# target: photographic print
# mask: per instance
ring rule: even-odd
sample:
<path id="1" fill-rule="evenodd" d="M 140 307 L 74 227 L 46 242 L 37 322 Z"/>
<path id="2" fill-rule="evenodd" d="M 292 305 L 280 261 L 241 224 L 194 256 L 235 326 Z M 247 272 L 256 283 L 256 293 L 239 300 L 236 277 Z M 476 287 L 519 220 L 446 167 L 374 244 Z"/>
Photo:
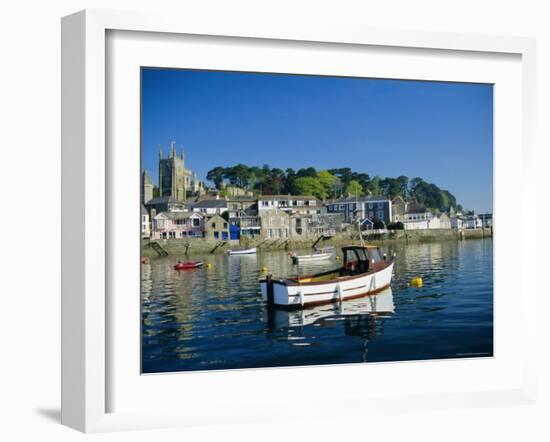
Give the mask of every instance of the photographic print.
<path id="1" fill-rule="evenodd" d="M 487 84 L 143 67 L 141 71 L 141 264 L 141 373 L 153 373 L 487 357 L 493 357 L 493 85 Z"/>

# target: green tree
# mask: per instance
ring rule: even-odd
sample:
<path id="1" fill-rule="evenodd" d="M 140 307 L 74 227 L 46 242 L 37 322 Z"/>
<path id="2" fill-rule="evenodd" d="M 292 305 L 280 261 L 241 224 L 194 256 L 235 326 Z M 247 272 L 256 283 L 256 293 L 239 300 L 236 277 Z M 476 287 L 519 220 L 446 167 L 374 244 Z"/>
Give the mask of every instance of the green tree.
<path id="1" fill-rule="evenodd" d="M 371 194 L 376 195 L 381 193 L 381 178 L 378 176 L 376 176 L 371 179 L 367 185 L 367 189 Z"/>
<path id="2" fill-rule="evenodd" d="M 294 184 L 295 188 L 297 194 L 304 195 L 312 195 L 322 199 L 324 199 L 328 196 L 326 190 L 318 178 L 309 176 L 301 176 L 303 177 L 298 177 L 294 180 Z"/>
<path id="3" fill-rule="evenodd" d="M 219 166 L 207 172 L 207 180 L 212 181 L 217 189 L 221 189 L 223 182 L 225 174 L 225 168 Z"/>
<path id="4" fill-rule="evenodd" d="M 360 196 L 364 195 L 364 192 L 362 186 L 360 182 L 356 180 L 351 180 L 348 185 L 346 189 L 346 191 L 349 195 L 356 196 Z"/>
<path id="5" fill-rule="evenodd" d="M 336 178 L 333 174 L 326 170 L 322 170 L 317 173 L 317 178 L 323 187 L 327 196 L 333 194 L 334 190 L 334 186 Z"/>
<path id="6" fill-rule="evenodd" d="M 315 168 L 311 167 L 307 167 L 309 168 L 302 168 L 298 170 L 297 175 L 299 177 L 315 177 L 317 176 L 317 172 Z"/>

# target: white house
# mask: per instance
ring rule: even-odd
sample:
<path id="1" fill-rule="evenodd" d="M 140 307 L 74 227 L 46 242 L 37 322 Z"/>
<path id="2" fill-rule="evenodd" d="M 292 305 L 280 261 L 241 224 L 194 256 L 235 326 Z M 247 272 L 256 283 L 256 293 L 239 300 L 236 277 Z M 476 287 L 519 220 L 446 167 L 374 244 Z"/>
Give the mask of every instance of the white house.
<path id="1" fill-rule="evenodd" d="M 141 234 L 142 238 L 149 238 L 151 235 L 151 230 L 149 213 L 148 212 L 144 205 L 142 203 L 141 208 Z"/>
<path id="2" fill-rule="evenodd" d="M 220 215 L 227 211 L 228 207 L 227 200 L 223 198 L 211 198 L 207 199 L 203 199 L 196 202 L 190 203 L 185 206 L 189 210 L 207 215 Z"/>
<path id="3" fill-rule="evenodd" d="M 474 214 L 475 215 L 470 215 L 465 218 L 464 223 L 464 228 L 469 229 L 481 229 L 483 226 L 482 219 L 478 217 L 478 216 Z"/>
<path id="4" fill-rule="evenodd" d="M 418 204 L 412 203 L 408 204 L 407 208 L 403 216 L 403 224 L 405 230 L 409 230 L 428 229 L 430 222 L 434 216 L 425 206 Z"/>
<path id="5" fill-rule="evenodd" d="M 463 229 L 464 227 L 464 218 L 461 216 L 455 216 L 451 218 L 451 228 L 456 229 Z"/>
<path id="6" fill-rule="evenodd" d="M 299 212 L 299 213 L 311 215 L 320 213 L 322 206 L 322 202 L 314 196 L 302 196 L 280 195 L 265 195 L 258 198 L 258 214 L 261 215 L 271 210 L 280 210 L 286 212 Z"/>

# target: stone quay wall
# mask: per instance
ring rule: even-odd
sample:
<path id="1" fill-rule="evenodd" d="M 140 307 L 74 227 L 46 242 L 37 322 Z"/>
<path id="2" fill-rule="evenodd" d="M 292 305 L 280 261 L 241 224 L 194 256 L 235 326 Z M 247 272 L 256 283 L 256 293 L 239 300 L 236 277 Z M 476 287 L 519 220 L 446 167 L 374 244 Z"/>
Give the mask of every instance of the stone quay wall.
<path id="1" fill-rule="evenodd" d="M 310 248 L 317 238 L 312 238 L 305 240 L 281 239 L 271 240 L 259 238 L 247 238 L 243 237 L 239 240 L 225 241 L 217 241 L 210 239 L 199 238 L 187 239 L 171 239 L 155 241 L 156 245 L 148 240 L 142 240 L 141 247 L 141 255 L 147 257 L 157 257 L 164 253 L 168 255 L 183 255 L 225 253 L 233 247 L 256 247 L 259 251 L 305 249 Z M 492 237 L 492 229 L 468 229 L 464 230 L 446 229 L 427 229 L 425 230 L 397 230 L 379 234 L 363 235 L 365 243 L 379 245 L 390 244 L 394 242 L 429 242 L 449 240 L 462 240 L 488 238 Z M 319 247 L 331 245 L 337 247 L 347 244 L 359 244 L 360 242 L 357 232 L 341 232 L 330 238 L 319 242 Z M 160 253 L 158 245 L 162 249 Z"/>

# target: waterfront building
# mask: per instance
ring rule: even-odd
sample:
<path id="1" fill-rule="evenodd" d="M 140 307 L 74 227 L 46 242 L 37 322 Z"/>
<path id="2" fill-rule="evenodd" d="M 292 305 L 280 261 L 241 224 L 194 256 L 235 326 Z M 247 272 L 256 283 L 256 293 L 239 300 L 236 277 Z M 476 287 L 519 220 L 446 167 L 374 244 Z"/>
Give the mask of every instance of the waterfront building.
<path id="1" fill-rule="evenodd" d="M 219 198 L 212 198 L 200 199 L 192 203 L 186 204 L 186 209 L 190 211 L 202 213 L 206 215 L 221 215 L 228 210 L 227 204 L 227 200 L 217 197 Z"/>
<path id="2" fill-rule="evenodd" d="M 434 216 L 424 205 L 415 203 L 409 203 L 403 217 L 404 230 L 409 230 L 428 229 L 430 222 Z"/>
<path id="3" fill-rule="evenodd" d="M 149 213 L 152 220 L 155 215 L 164 212 L 184 212 L 184 204 L 171 196 L 155 197 L 144 204 Z"/>
<path id="4" fill-rule="evenodd" d="M 284 239 L 289 238 L 290 222 L 290 216 L 286 211 L 280 210 L 273 209 L 261 212 L 260 213 L 261 228 L 260 233 L 262 238 L 267 239 Z"/>
<path id="5" fill-rule="evenodd" d="M 398 195 L 392 199 L 391 205 L 392 211 L 392 222 L 403 222 L 405 213 L 407 208 L 407 203 L 402 197 Z"/>
<path id="6" fill-rule="evenodd" d="M 321 201 L 313 196 L 272 195 L 263 195 L 258 198 L 258 211 L 259 215 L 272 210 L 280 210 L 286 212 L 298 212 L 311 215 L 320 213 L 323 205 Z"/>
<path id="7" fill-rule="evenodd" d="M 392 221 L 392 201 L 385 197 L 378 195 L 368 195 L 370 196 L 352 197 L 341 198 L 327 203 L 327 213 L 340 213 L 344 215 L 345 222 L 352 223 L 367 218 L 372 222 L 380 221 L 386 224 Z"/>
<path id="8" fill-rule="evenodd" d="M 463 229 L 464 227 L 464 217 L 460 216 L 462 215 L 457 215 L 450 218 L 451 225 L 451 228 L 456 229 Z"/>
<path id="9" fill-rule="evenodd" d="M 309 230 L 310 216 L 298 213 L 290 215 L 289 219 L 290 225 L 290 236 L 292 239 L 303 240 L 307 240 L 309 236 Z"/>
<path id="10" fill-rule="evenodd" d="M 200 238 L 204 236 L 205 224 L 205 218 L 201 213 L 183 212 L 163 212 L 156 215 L 153 219 L 152 239 L 171 239 Z"/>
<path id="11" fill-rule="evenodd" d="M 466 216 L 464 220 L 464 228 L 467 229 L 480 229 L 483 227 L 483 223 L 481 218 L 477 215 L 473 213 L 471 213 Z"/>
<path id="12" fill-rule="evenodd" d="M 152 178 L 146 170 L 143 170 L 141 177 L 141 202 L 144 204 L 153 199 L 153 185 Z"/>
<path id="13" fill-rule="evenodd" d="M 228 196 L 227 204 L 229 213 L 228 217 L 230 224 L 239 227 L 241 236 L 254 237 L 260 234 L 260 218 L 258 217 L 257 200 L 251 195 Z"/>
<path id="14" fill-rule="evenodd" d="M 311 216 L 308 225 L 309 234 L 317 237 L 321 235 L 329 236 L 333 236 L 337 233 L 342 231 L 344 227 L 345 221 L 343 213 L 322 213 Z"/>
<path id="15" fill-rule="evenodd" d="M 492 228 L 493 226 L 493 217 L 492 213 L 485 213 L 487 214 L 482 214 L 478 215 L 481 220 L 482 224 L 482 228 Z"/>
<path id="16" fill-rule="evenodd" d="M 143 204 L 141 204 L 141 237 L 144 238 L 150 238 L 151 236 L 151 229 L 149 213 Z"/>
<path id="17" fill-rule="evenodd" d="M 204 230 L 204 236 L 206 239 L 210 239 L 226 241 L 230 239 L 230 230 L 228 221 L 227 221 L 219 215 L 217 214 L 207 219 Z"/>
<path id="18" fill-rule="evenodd" d="M 438 216 L 439 222 L 439 228 L 442 229 L 450 229 L 451 227 L 451 220 L 448 214 L 444 213 L 442 213 L 442 214 Z"/>

